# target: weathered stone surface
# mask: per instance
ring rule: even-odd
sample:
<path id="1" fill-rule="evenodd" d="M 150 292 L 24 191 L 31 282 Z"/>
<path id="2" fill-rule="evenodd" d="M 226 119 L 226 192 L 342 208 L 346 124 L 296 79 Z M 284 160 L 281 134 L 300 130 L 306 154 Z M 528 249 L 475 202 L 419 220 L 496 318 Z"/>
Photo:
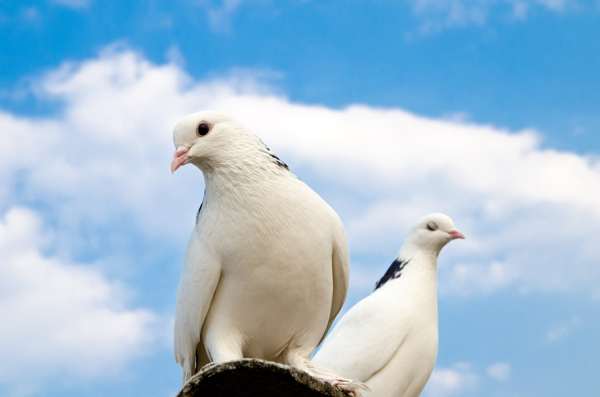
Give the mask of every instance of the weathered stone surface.
<path id="1" fill-rule="evenodd" d="M 204 368 L 187 382 L 176 397 L 254 397 L 258 396 L 273 397 L 346 397 L 350 395 L 325 382 L 321 381 L 298 369 L 284 365 L 256 359 L 242 359 L 221 364 L 208 366 Z"/>

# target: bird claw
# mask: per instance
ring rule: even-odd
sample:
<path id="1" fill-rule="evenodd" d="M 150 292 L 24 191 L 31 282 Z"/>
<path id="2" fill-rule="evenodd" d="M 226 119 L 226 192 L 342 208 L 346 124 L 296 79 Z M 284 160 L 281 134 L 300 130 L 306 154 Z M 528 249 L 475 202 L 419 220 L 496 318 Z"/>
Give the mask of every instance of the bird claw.
<path id="1" fill-rule="evenodd" d="M 362 391 L 369 391 L 370 389 L 365 385 L 363 383 L 356 380 L 349 381 L 338 379 L 317 378 L 322 381 L 330 384 L 333 386 L 341 389 L 345 392 L 353 396 L 354 397 L 358 397 L 362 396 Z"/>
<path id="2" fill-rule="evenodd" d="M 211 362 L 211 363 L 206 364 L 203 366 L 201 368 L 198 372 L 203 372 L 208 370 L 215 366 L 219 365 L 219 364 L 215 362 Z"/>

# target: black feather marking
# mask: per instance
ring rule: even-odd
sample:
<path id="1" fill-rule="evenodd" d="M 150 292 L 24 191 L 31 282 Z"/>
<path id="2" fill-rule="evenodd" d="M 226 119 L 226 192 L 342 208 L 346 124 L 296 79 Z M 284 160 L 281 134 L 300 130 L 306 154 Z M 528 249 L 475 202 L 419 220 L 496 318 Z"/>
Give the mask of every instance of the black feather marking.
<path id="1" fill-rule="evenodd" d="M 275 164 L 276 164 L 286 169 L 287 170 L 289 170 L 289 168 L 286 163 L 285 163 L 281 160 L 274 154 L 269 152 L 269 154 L 273 159 Z"/>
<path id="2" fill-rule="evenodd" d="M 196 217 L 196 223 L 198 223 L 200 216 L 201 211 L 203 206 L 203 202 L 202 202 L 198 210 Z"/>
<path id="3" fill-rule="evenodd" d="M 273 159 L 273 162 L 279 166 L 284 168 L 289 171 L 289 168 L 286 163 L 279 159 L 278 156 L 277 157 L 261 139 L 260 141 L 266 150 L 268 155 Z"/>
<path id="4" fill-rule="evenodd" d="M 388 280 L 399 278 L 403 269 L 409 262 L 409 260 L 403 261 L 405 260 L 400 260 L 396 259 L 391 265 L 388 269 L 382 278 L 376 283 L 375 290 L 376 290 L 385 284 Z"/>
<path id="5" fill-rule="evenodd" d="M 200 218 L 201 213 L 205 200 L 206 195 L 206 191 L 205 190 L 203 199 L 199 208 L 196 217 L 196 224 L 197 224 Z"/>

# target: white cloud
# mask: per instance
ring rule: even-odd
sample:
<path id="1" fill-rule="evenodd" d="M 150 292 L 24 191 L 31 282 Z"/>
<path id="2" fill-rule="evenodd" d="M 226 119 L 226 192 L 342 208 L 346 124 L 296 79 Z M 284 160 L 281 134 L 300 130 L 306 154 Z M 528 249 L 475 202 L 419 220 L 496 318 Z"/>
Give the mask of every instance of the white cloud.
<path id="1" fill-rule="evenodd" d="M 562 12 L 563 11 L 569 6 L 575 6 L 576 3 L 574 1 L 566 0 L 536 0 L 535 2 L 540 4 L 548 9 L 552 11 L 558 12 Z"/>
<path id="2" fill-rule="evenodd" d="M 445 293 L 478 294 L 514 287 L 522 291 L 537 290 L 590 293 L 600 279 L 600 249 L 594 236 L 600 235 L 600 165 L 598 158 L 541 148 L 539 134 L 532 130 L 514 132 L 488 125 L 421 117 L 399 109 L 384 109 L 358 105 L 339 110 L 293 103 L 247 77 L 195 82 L 174 64 L 155 65 L 127 49 L 112 48 L 103 52 L 98 59 L 64 65 L 41 80 L 36 92 L 43 98 L 64 102 L 64 111 L 53 117 L 23 117 L 0 111 L 0 204 L 6 209 L 12 205 L 44 203 L 44 216 L 57 225 L 59 242 L 72 247 L 82 243 L 81 230 L 110 230 L 112 241 L 133 234 L 169 246 L 184 246 L 202 195 L 202 179 L 199 171 L 191 166 L 182 168 L 173 178 L 168 171 L 173 150 L 171 138 L 172 127 L 181 116 L 199 109 L 218 108 L 233 114 L 258 134 L 304 179 L 333 203 L 345 222 L 352 255 L 378 255 L 390 253 L 385 265 L 390 264 L 413 222 L 430 212 L 447 212 L 469 239 L 451 243 L 440 256 L 440 290 Z"/>
<path id="3" fill-rule="evenodd" d="M 509 364 L 505 362 L 499 362 L 491 365 L 486 368 L 486 373 L 492 378 L 498 381 L 507 381 L 510 376 L 510 372 L 511 368 Z"/>
<path id="4" fill-rule="evenodd" d="M 445 27 L 459 26 L 471 24 L 482 25 L 487 21 L 489 10 L 494 1 L 478 0 L 473 1 L 455 0 L 412 0 L 413 12 L 419 17 L 427 20 L 426 24 L 422 27 L 424 33 L 431 30 L 436 30 Z"/>
<path id="5" fill-rule="evenodd" d="M 545 343 L 552 343 L 556 342 L 560 340 L 580 327 L 581 321 L 578 316 L 573 316 L 570 320 L 564 323 L 553 326 L 547 333 L 545 339 Z"/>
<path id="6" fill-rule="evenodd" d="M 244 3 L 248 3 L 248 0 L 197 0 L 195 3 L 199 6 L 206 9 L 208 20 L 212 31 L 220 33 L 230 33 L 231 27 L 231 20 L 240 7 Z M 252 0 L 251 3 L 257 3 L 260 1 Z M 267 0 L 260 0 L 263 2 Z"/>
<path id="7" fill-rule="evenodd" d="M 81 377 L 91 377 L 117 373 L 127 360 L 143 355 L 153 338 L 152 327 L 157 316 L 146 310 L 130 310 L 124 307 L 127 292 L 122 286 L 108 281 L 97 271 L 88 265 L 73 264 L 44 253 L 53 243 L 52 233 L 43 233 L 40 218 L 32 211 L 20 208 L 12 208 L 0 222 L 0 316 L 3 320 L 0 327 L 0 384 L 32 387 L 50 376 L 67 373 Z"/>
<path id="8" fill-rule="evenodd" d="M 476 386 L 478 379 L 477 375 L 473 371 L 470 364 L 461 362 L 455 364 L 450 368 L 436 368 L 432 374 L 430 379 L 423 393 L 423 396 L 432 397 L 443 397 L 455 395 L 460 395 L 466 391 L 472 389 Z"/>
<path id="9" fill-rule="evenodd" d="M 509 286 L 512 282 L 518 278 L 517 270 L 501 263 L 493 262 L 487 265 L 473 264 L 460 264 L 455 265 L 450 269 L 442 273 L 439 292 L 441 294 L 461 295 L 466 296 L 479 293 L 486 294 L 494 292 L 499 289 Z"/>
<path id="10" fill-rule="evenodd" d="M 230 27 L 230 20 L 231 16 L 239 6 L 242 2 L 242 0 L 223 0 L 220 7 L 209 7 L 208 12 L 209 20 L 214 31 L 228 31 Z"/>
<path id="11" fill-rule="evenodd" d="M 203 102 L 196 99 L 200 95 L 188 94 L 181 91 L 185 78 L 178 69 L 172 66 L 157 68 L 130 52 L 117 55 L 110 49 L 103 54 L 102 61 L 89 61 L 82 64 L 67 64 L 46 77 L 36 89 L 44 97 L 65 102 L 65 113 L 53 118 L 22 118 L 0 111 L 0 123 L 3 133 L 0 137 L 0 180 L 5 188 L 0 191 L 0 199 L 22 202 L 36 202 L 40 196 L 55 209 L 53 215 L 72 230 L 91 224 L 100 227 L 131 220 L 140 227 L 160 235 L 184 236 L 189 231 L 173 227 L 186 221 L 171 222 L 173 213 L 165 210 L 165 202 L 175 206 L 187 197 L 177 191 L 176 179 L 171 176 L 168 165 L 172 156 L 170 132 L 174 123 L 180 116 L 201 106 Z M 24 187 L 19 197 L 15 197 L 15 186 L 22 178 Z"/>
<path id="12" fill-rule="evenodd" d="M 495 15 L 516 20 L 525 20 L 532 8 L 541 8 L 554 13 L 562 13 L 569 8 L 576 8 L 576 0 L 409 0 L 415 15 L 423 22 L 418 33 L 422 34 L 435 33 L 447 28 L 471 25 L 483 26 Z"/>
<path id="13" fill-rule="evenodd" d="M 169 62 L 171 64 L 177 65 L 178 67 L 183 68 L 185 67 L 185 58 L 179 47 L 175 45 L 173 45 L 169 47 L 165 53 L 165 57 Z"/>

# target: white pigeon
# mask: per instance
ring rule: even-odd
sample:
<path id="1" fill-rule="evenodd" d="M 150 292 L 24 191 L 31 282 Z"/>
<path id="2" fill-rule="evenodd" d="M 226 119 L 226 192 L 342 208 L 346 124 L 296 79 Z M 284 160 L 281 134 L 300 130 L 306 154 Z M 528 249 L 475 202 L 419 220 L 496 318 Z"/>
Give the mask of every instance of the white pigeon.
<path id="1" fill-rule="evenodd" d="M 309 361 L 316 347 L 325 336 L 346 298 L 350 270 L 348 246 L 342 222 L 332 208 L 317 194 L 290 172 L 287 166 L 256 135 L 230 116 L 216 111 L 204 111 L 189 115 L 180 121 L 174 129 L 175 154 L 171 167 L 173 173 L 182 165 L 192 163 L 203 172 L 206 189 L 186 251 L 183 270 L 177 297 L 174 333 L 174 350 L 176 362 L 182 366 L 184 384 L 203 366 L 211 362 L 217 363 L 244 358 L 258 358 L 290 365 L 351 390 L 361 382 L 350 382 L 325 369 L 313 364 Z"/>
<path id="2" fill-rule="evenodd" d="M 437 260 L 439 252 L 451 240 L 465 237 L 455 226 L 448 216 L 441 214 L 430 214 L 419 221 L 412 229 L 406 241 L 400 250 L 396 259 L 378 283 L 374 292 L 351 308 L 340 320 L 313 359 L 314 363 L 327 367 L 343 376 L 364 382 L 372 391 L 374 397 L 416 397 L 420 395 L 434 369 L 438 345 L 438 320 L 436 282 Z"/>

